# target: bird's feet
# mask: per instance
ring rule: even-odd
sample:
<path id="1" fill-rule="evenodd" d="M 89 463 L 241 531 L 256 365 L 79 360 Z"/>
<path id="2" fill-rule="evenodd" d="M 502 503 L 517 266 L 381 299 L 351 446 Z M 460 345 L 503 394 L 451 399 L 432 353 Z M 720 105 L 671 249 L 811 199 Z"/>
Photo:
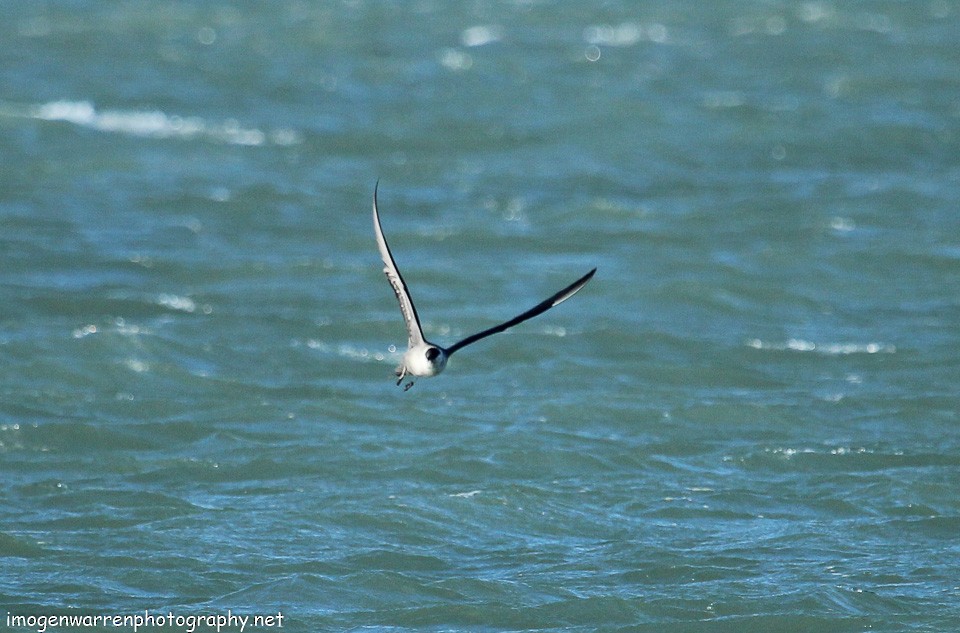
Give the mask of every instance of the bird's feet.
<path id="1" fill-rule="evenodd" d="M 407 374 L 407 368 L 403 365 L 399 365 L 395 371 L 395 375 L 397 376 L 397 386 L 400 386 Z M 414 380 L 412 380 L 405 385 L 404 386 L 404 391 L 408 391 L 414 384 Z"/>

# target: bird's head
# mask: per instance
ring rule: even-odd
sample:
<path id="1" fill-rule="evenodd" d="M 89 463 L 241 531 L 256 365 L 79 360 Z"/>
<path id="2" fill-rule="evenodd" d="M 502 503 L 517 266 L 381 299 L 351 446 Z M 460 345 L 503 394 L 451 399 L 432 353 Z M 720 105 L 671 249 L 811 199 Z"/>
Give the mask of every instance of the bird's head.
<path id="1" fill-rule="evenodd" d="M 433 345 L 430 345 L 424 352 L 425 357 L 433 375 L 440 373 L 445 368 L 448 356 L 443 349 Z"/>

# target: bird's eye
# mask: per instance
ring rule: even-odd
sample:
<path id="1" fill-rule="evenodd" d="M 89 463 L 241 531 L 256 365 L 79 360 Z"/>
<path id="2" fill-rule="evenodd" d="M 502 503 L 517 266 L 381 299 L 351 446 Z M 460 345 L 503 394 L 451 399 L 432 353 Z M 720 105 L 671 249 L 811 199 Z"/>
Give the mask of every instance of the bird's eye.
<path id="1" fill-rule="evenodd" d="M 426 350 L 426 358 L 430 361 L 432 361 L 439 356 L 439 349 L 431 347 Z"/>

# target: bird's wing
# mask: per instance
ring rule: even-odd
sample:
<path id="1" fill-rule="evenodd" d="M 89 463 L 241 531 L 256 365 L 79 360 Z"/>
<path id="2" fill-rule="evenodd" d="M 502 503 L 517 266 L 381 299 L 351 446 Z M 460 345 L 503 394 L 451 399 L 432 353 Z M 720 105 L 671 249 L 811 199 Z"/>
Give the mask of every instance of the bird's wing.
<path id="1" fill-rule="evenodd" d="M 373 220 L 378 247 L 384 264 L 384 272 L 396 295 L 408 332 L 408 348 L 424 343 L 424 339 L 418 315 L 406 285 L 394 260 L 382 231 L 377 206 L 377 182 L 373 196 Z"/>
<path id="2" fill-rule="evenodd" d="M 595 274 L 596 267 L 578 280 L 532 308 L 508 321 L 496 326 L 467 337 L 445 349 L 449 356 L 459 349 L 491 335 L 502 332 L 511 327 L 539 315 L 569 298 L 581 289 Z"/>

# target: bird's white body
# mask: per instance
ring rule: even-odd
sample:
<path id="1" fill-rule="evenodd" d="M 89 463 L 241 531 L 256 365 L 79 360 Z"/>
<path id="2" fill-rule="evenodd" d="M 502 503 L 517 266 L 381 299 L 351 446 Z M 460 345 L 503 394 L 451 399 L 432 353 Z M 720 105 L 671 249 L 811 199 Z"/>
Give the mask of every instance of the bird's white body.
<path id="1" fill-rule="evenodd" d="M 428 377 L 437 375 L 443 371 L 450 356 L 460 348 L 496 333 L 501 332 L 517 324 L 540 314 L 566 300 L 580 290 L 592 277 L 596 271 L 596 267 L 575 282 L 532 308 L 508 321 L 468 337 L 446 348 L 431 343 L 424 338 L 418 315 L 405 283 L 394 260 L 382 231 L 377 206 L 377 188 L 375 187 L 373 199 L 373 220 L 378 247 L 384 264 L 384 272 L 393 289 L 398 300 L 408 333 L 408 347 L 396 372 L 398 386 L 402 383 L 405 377 Z M 408 389 L 414 384 L 412 379 L 404 388 Z"/>
<path id="2" fill-rule="evenodd" d="M 405 367 L 406 373 L 416 377 L 429 377 L 434 376 L 442 372 L 446 365 L 448 355 L 443 349 L 425 342 L 408 349 L 404 354 L 401 367 L 398 371 Z"/>

